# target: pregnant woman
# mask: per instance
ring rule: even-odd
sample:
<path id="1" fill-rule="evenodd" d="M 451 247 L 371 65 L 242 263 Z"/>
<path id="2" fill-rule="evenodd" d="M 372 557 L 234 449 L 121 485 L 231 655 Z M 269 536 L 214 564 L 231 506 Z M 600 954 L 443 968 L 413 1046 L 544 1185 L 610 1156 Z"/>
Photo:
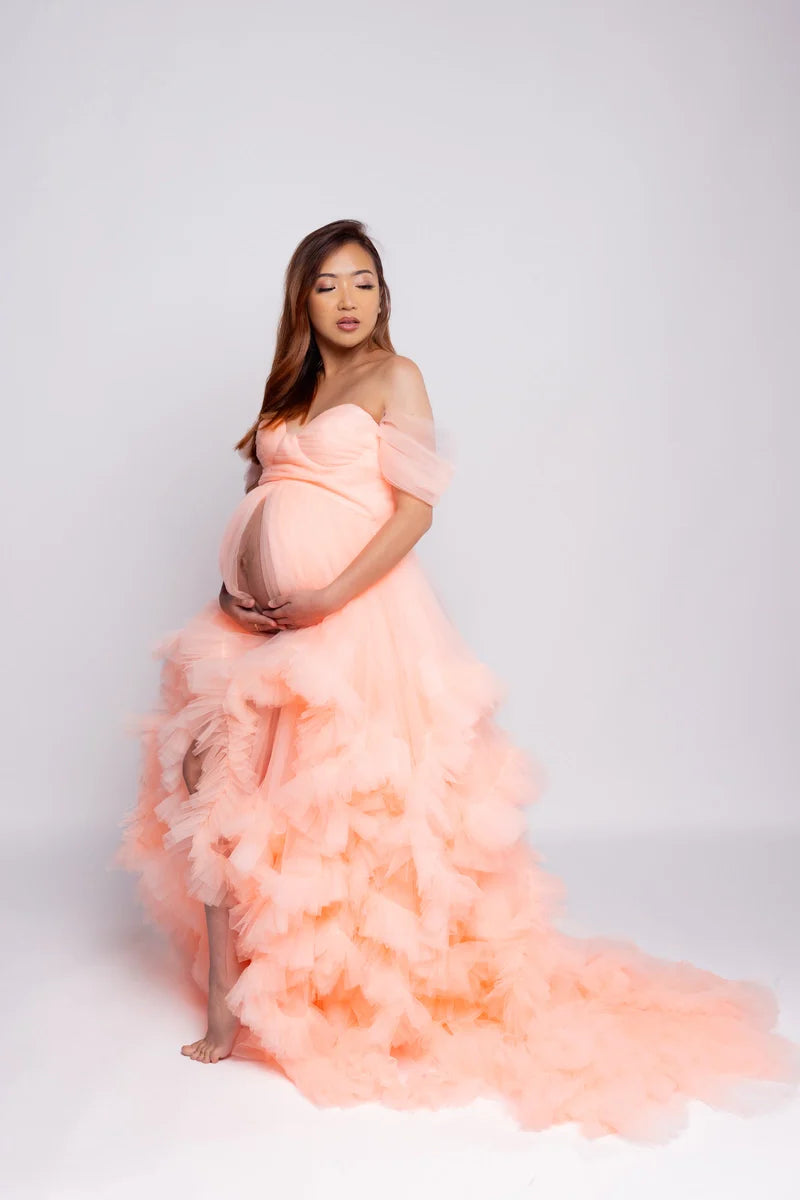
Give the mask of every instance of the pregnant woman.
<path id="1" fill-rule="evenodd" d="M 207 1064 L 234 1054 L 276 1064 L 315 1103 L 339 1105 L 377 1099 L 397 1107 L 459 1105 L 479 1095 L 504 1096 L 523 1125 L 534 1130 L 573 1120 L 585 1134 L 664 1140 L 682 1126 L 690 1097 L 741 1112 L 748 1080 L 772 1081 L 766 1107 L 794 1092 L 798 1077 L 797 1047 L 775 1031 L 778 1004 L 768 987 L 650 956 L 630 942 L 568 936 L 554 926 L 565 892 L 524 837 L 524 807 L 539 794 L 535 768 L 493 719 L 504 687 L 471 652 L 443 611 L 413 552 L 453 471 L 436 442 L 433 416 L 419 369 L 394 351 L 389 334 L 390 297 L 378 252 L 359 221 L 337 221 L 306 236 L 290 259 L 274 360 L 258 419 L 236 447 L 249 458 L 247 490 L 221 538 L 221 595 L 161 643 L 161 704 L 142 720 L 143 767 L 137 804 L 126 820 L 117 862 L 138 873 L 146 910 L 171 936 L 208 1000 L 207 1033 L 182 1053 Z"/>

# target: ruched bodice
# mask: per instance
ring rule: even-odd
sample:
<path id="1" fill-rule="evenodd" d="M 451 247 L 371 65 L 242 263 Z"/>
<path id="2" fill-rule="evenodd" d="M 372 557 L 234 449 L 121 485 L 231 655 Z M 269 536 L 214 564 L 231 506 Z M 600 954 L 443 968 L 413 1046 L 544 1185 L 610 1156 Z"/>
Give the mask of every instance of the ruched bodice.
<path id="1" fill-rule="evenodd" d="M 453 464 L 437 452 L 433 420 L 425 415 L 402 412 L 385 413 L 378 422 L 362 406 L 346 401 L 324 411 L 302 426 L 290 430 L 284 421 L 272 428 L 260 427 L 256 436 L 256 454 L 263 468 L 259 484 L 278 478 L 296 478 L 320 484 L 338 493 L 356 499 L 360 491 L 368 493 L 372 484 L 382 484 L 373 494 L 386 495 L 385 482 L 408 491 L 431 504 L 436 503 L 452 478 Z"/>
<path id="2" fill-rule="evenodd" d="M 361 406 L 347 402 L 324 411 L 302 427 L 291 429 L 283 422 L 270 430 L 262 426 L 257 433 L 256 452 L 263 469 L 259 481 L 260 487 L 282 480 L 292 480 L 313 484 L 378 515 L 386 513 L 390 494 L 380 468 L 381 425 Z"/>

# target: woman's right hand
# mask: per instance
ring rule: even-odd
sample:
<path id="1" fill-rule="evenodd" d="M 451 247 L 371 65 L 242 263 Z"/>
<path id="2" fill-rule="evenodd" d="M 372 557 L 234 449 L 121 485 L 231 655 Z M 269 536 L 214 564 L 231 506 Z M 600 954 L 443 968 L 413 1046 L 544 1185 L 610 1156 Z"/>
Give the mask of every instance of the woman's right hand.
<path id="1" fill-rule="evenodd" d="M 252 598 L 240 599 L 231 595 L 223 583 L 219 597 L 219 607 L 246 632 L 270 635 L 279 631 L 280 627 L 269 613 L 263 611 Z"/>

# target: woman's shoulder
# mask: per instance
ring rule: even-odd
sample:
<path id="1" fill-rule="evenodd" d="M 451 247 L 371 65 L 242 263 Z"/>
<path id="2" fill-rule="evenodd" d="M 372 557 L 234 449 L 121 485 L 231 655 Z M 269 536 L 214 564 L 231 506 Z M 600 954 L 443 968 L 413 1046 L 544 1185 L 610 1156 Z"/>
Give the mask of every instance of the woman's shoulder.
<path id="1" fill-rule="evenodd" d="M 377 372 L 389 383 L 403 386 L 414 380 L 422 380 L 422 372 L 418 364 L 408 356 L 393 353 L 387 355 L 376 367 Z"/>
<path id="2" fill-rule="evenodd" d="M 432 411 L 422 371 L 417 363 L 407 356 L 394 354 L 390 356 L 380 365 L 379 372 L 381 390 L 385 414 L 400 413 L 431 417 Z"/>

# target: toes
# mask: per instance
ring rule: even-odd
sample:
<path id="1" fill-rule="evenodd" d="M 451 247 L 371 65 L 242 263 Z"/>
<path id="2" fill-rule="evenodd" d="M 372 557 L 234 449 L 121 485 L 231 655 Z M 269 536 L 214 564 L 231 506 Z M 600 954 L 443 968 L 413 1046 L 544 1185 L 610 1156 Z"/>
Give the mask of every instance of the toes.
<path id="1" fill-rule="evenodd" d="M 207 1063 L 216 1063 L 224 1056 L 221 1047 L 212 1043 L 207 1037 L 199 1039 L 193 1043 L 187 1044 L 181 1047 L 181 1054 L 189 1057 L 196 1061 Z"/>

